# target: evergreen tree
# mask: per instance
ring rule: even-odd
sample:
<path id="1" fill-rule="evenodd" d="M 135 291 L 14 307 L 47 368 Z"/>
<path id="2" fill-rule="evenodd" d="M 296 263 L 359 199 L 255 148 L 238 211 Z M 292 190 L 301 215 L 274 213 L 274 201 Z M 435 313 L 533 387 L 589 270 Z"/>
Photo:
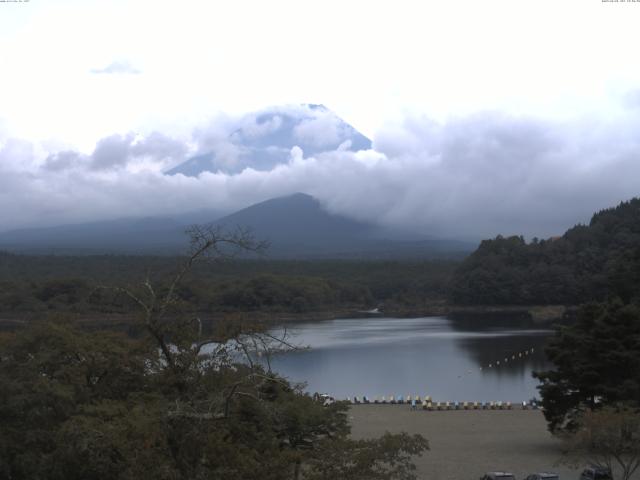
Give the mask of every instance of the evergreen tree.
<path id="1" fill-rule="evenodd" d="M 635 198 L 616 207 L 594 214 L 588 226 L 578 225 L 570 229 L 561 237 L 533 241 L 527 244 L 521 236 L 506 237 L 499 236 L 492 240 L 484 240 L 475 252 L 462 262 L 453 275 L 449 297 L 452 302 L 458 304 L 510 304 L 514 305 L 551 304 L 577 305 L 589 301 L 603 301 L 615 295 L 626 302 L 640 299 L 640 198 Z"/>
<path id="2" fill-rule="evenodd" d="M 559 327 L 556 335 L 545 351 L 555 369 L 534 374 L 542 383 L 539 388 L 545 415 L 551 431 L 576 430 L 580 416 L 585 409 L 596 409 L 604 405 L 628 404 L 636 407 L 640 406 L 640 307 L 633 305 L 624 305 L 618 301 L 605 304 L 592 303 L 581 307 L 575 325 Z"/>

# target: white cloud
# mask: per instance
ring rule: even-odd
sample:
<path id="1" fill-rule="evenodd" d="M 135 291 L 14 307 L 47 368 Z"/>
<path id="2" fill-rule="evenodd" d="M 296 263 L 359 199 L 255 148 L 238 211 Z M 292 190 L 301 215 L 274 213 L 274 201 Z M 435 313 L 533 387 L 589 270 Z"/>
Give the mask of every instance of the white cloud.
<path id="1" fill-rule="evenodd" d="M 28 225 L 49 224 L 141 215 L 174 214 L 204 208 L 231 211 L 265 199 L 301 191 L 317 196 L 330 211 L 368 221 L 411 229 L 431 235 L 487 237 L 500 233 L 545 236 L 560 233 L 577 222 L 586 222 L 595 211 L 640 194 L 640 138 L 636 135 L 640 125 L 640 111 L 631 109 L 616 118 L 586 117 L 569 123 L 490 112 L 438 122 L 422 117 L 412 117 L 381 131 L 375 140 L 376 151 L 351 152 L 338 150 L 306 159 L 300 149 L 292 149 L 289 162 L 263 172 L 248 168 L 237 174 L 203 173 L 198 178 L 162 175 L 160 166 L 199 149 L 197 140 L 194 146 L 156 133 L 148 136 L 118 135 L 101 139 L 91 156 L 65 150 L 38 157 L 42 146 L 15 140 L 4 140 L 0 155 L 0 223 L 4 229 Z M 193 138 L 210 140 L 200 128 Z M 221 133 L 210 132 L 212 138 L 224 138 Z"/>
<path id="2" fill-rule="evenodd" d="M 138 69 L 134 67 L 131 63 L 125 60 L 117 60 L 112 62 L 106 66 L 102 68 L 94 69 L 90 69 L 91 73 L 98 74 L 137 74 L 142 73 Z"/>
<path id="3" fill-rule="evenodd" d="M 344 138 L 340 129 L 342 124 L 338 117 L 321 112 L 312 118 L 305 119 L 294 128 L 294 134 L 297 140 L 304 144 L 308 144 L 318 148 L 322 148 L 339 143 Z"/>
<path id="4" fill-rule="evenodd" d="M 429 233 L 491 236 L 497 233 L 553 234 L 589 217 L 593 211 L 639 194 L 640 62 L 636 62 L 640 17 L 638 4 L 576 0 L 523 2 L 461 0 L 454 2 L 349 2 L 330 0 L 312 5 L 294 0 L 226 2 L 189 1 L 184 7 L 173 2 L 139 1 L 62 0 L 29 3 L 0 16 L 0 42 L 11 47 L 0 50 L 0 229 L 37 224 L 178 212 L 207 207 L 233 209 L 274 196 L 301 191 L 316 195 L 332 210 L 365 219 L 414 228 Z M 309 159 L 294 150 L 282 165 L 279 151 L 271 152 L 280 164 L 263 172 L 249 168 L 237 174 L 202 174 L 199 179 L 161 174 L 193 155 L 214 151 L 219 168 L 235 171 L 246 166 L 242 160 L 245 150 L 228 139 L 243 117 L 246 137 L 255 140 L 280 132 L 284 116 L 261 122 L 241 114 L 275 104 L 296 103 L 322 101 L 362 132 L 374 137 L 377 153 L 338 151 Z M 327 145 L 341 133 L 332 118 L 320 116 L 298 125 L 296 134 L 302 143 Z M 233 112 L 207 122 L 218 111 Z"/>
<path id="5" fill-rule="evenodd" d="M 404 113 L 425 114 L 438 120 L 492 108 L 513 113 L 560 117 L 609 108 L 610 94 L 639 85 L 640 63 L 628 60 L 636 56 L 640 10 L 636 4 L 577 0 L 524 2 L 459 0 L 455 2 L 350 2 L 328 0 L 311 7 L 295 0 L 224 2 L 188 1 L 183 8 L 172 2 L 140 1 L 59 0 L 55 2 L 35 2 L 0 16 L 0 42 L 11 47 L 0 51 L 3 87 L 0 91 L 0 114 L 7 119 L 12 135 L 35 141 L 53 138 L 87 151 L 98 138 L 117 132 L 181 129 L 218 111 L 243 112 L 274 104 L 322 101 L 369 137 L 389 118 L 400 118 Z M 142 71 L 139 75 L 89 73 L 94 71 Z"/>

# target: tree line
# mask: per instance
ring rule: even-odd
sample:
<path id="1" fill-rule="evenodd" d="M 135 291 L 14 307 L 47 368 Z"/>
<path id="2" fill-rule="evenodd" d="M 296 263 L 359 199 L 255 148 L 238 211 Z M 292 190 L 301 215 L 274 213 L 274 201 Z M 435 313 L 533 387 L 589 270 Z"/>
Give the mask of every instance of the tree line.
<path id="1" fill-rule="evenodd" d="M 575 305 L 596 300 L 602 301 L 610 297 L 617 297 L 626 302 L 637 301 L 640 297 L 640 198 L 636 198 L 595 214 L 588 225 L 578 225 L 568 230 L 563 236 L 544 240 L 534 239 L 527 243 L 522 236 L 502 237 L 483 241 L 475 252 L 462 262 L 456 269 L 451 280 L 449 298 L 455 304 L 485 304 L 508 305 L 555 304 Z"/>
<path id="2" fill-rule="evenodd" d="M 191 276 L 182 283 L 177 293 L 183 302 L 194 311 L 212 312 L 263 311 L 299 313 L 337 308 L 369 308 L 380 304 L 412 306 L 445 300 L 448 281 L 456 263 L 448 261 L 299 261 L 237 260 L 218 261 L 215 265 L 195 265 Z M 89 256 L 83 257 L 45 256 L 30 256 L 0 253 L 0 313 L 10 314 L 27 312 L 120 313 L 130 312 L 135 307 L 129 299 L 100 287 L 135 283 L 146 273 L 159 278 L 166 278 L 172 267 L 181 260 L 176 257 Z"/>

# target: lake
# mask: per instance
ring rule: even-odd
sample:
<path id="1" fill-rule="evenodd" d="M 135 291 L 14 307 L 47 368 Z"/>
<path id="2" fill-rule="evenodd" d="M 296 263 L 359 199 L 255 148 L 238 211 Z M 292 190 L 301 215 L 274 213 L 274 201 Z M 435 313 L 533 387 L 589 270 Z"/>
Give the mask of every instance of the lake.
<path id="1" fill-rule="evenodd" d="M 401 318 L 378 317 L 372 318 L 342 319 L 296 324 L 287 328 L 293 342 L 298 345 L 307 345 L 311 349 L 278 354 L 272 361 L 272 369 L 294 382 L 306 381 L 308 392 L 328 393 L 339 399 L 365 395 L 370 398 L 381 396 L 429 395 L 436 401 L 503 401 L 520 402 L 539 395 L 536 389 L 537 381 L 531 377 L 532 371 L 549 368 L 542 349 L 553 331 L 524 321 L 478 319 L 462 321 L 443 317 Z"/>

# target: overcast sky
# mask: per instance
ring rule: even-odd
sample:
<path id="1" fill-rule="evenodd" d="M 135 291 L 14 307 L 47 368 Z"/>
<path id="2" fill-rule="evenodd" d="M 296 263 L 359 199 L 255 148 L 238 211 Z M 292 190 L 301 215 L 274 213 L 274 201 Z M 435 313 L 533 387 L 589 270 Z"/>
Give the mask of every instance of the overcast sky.
<path id="1" fill-rule="evenodd" d="M 492 236 L 498 233 L 554 234 L 588 218 L 593 211 L 640 194 L 640 62 L 636 61 L 640 38 L 640 2 L 604 2 L 600 0 L 377 1 L 152 1 L 32 0 L 25 3 L 0 2 L 0 230 L 31 225 L 179 212 L 203 208 L 230 210 L 277 195 L 303 191 L 317 196 L 331 211 L 438 235 Z M 320 102 L 374 141 L 374 151 L 354 153 L 338 151 L 312 157 L 294 149 L 289 160 L 271 171 L 205 174 L 195 179 L 161 173 L 225 137 L 255 112 L 274 106 Z"/>

